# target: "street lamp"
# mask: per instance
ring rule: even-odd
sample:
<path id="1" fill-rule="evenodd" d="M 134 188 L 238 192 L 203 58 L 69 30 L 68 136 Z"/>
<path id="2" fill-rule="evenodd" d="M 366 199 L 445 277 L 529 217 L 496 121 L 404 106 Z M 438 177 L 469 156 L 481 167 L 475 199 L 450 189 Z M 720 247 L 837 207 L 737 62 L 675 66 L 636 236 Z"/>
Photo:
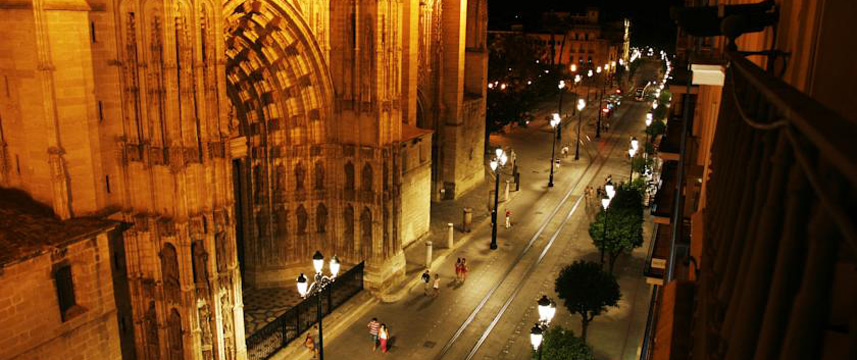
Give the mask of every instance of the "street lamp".
<path id="1" fill-rule="evenodd" d="M 556 307 L 553 301 L 544 295 L 537 301 L 538 307 L 539 319 L 540 323 L 546 326 L 550 323 L 556 312 Z"/>
<path id="2" fill-rule="evenodd" d="M 560 122 L 558 126 L 558 130 L 556 134 L 557 139 L 561 141 L 561 133 L 562 135 L 561 126 L 562 108 L 564 91 L 566 84 L 564 80 L 560 80 L 558 87 L 560 93 L 559 98 L 558 113 L 560 118 Z"/>
<path id="3" fill-rule="evenodd" d="M 548 187 L 553 187 L 553 178 L 554 168 L 555 154 L 556 136 L 553 136 L 551 163 L 550 173 Z M 561 122 L 560 114 L 554 113 L 550 124 L 554 131 L 556 132 Z"/>
<path id="4" fill-rule="evenodd" d="M 646 118 L 645 122 L 646 126 L 646 147 L 648 147 L 649 141 L 649 137 L 650 127 L 653 121 L 653 114 L 650 112 L 646 114 Z M 645 150 L 648 151 L 648 149 Z"/>
<path id="5" fill-rule="evenodd" d="M 554 302 L 544 294 L 539 300 L 537 300 L 539 319 L 531 330 L 530 339 L 534 350 L 538 352 L 539 359 L 541 359 L 541 346 L 543 339 L 543 334 L 547 329 L 556 312 L 556 306 Z"/>
<path id="6" fill-rule="evenodd" d="M 508 158 L 502 148 L 496 148 L 495 153 L 496 157 L 489 162 L 491 170 L 495 172 L 495 181 L 494 206 L 492 210 L 492 236 L 490 246 L 490 250 L 495 250 L 498 248 L 497 243 L 497 213 L 499 194 L 500 170 L 505 164 Z"/>
<path id="7" fill-rule="evenodd" d="M 591 85 L 591 81 L 587 83 L 587 96 L 586 100 L 587 104 L 589 102 L 589 98 Z M 593 70 L 591 69 L 589 69 L 587 75 L 588 78 L 591 78 L 593 75 Z"/>
<path id="8" fill-rule="evenodd" d="M 601 199 L 601 205 L 603 209 L 604 213 L 603 219 L 602 240 L 600 255 L 602 267 L 603 267 L 605 254 L 606 237 L 607 229 L 607 224 L 608 208 L 612 200 L 613 196 L 615 196 L 615 190 L 611 182 L 608 182 L 605 186 L 605 190 L 606 196 Z"/>
<path id="9" fill-rule="evenodd" d="M 577 68 L 575 64 L 571 64 L 570 66 L 570 70 L 573 74 L 574 73 L 577 71 Z"/>
<path id="10" fill-rule="evenodd" d="M 575 152 L 575 160 L 579 160 L 580 137 L 582 122 L 582 112 L 585 107 L 586 103 L 584 99 L 578 99 L 577 109 L 578 115 L 577 139 L 576 143 Z"/>
<path id="11" fill-rule="evenodd" d="M 637 151 L 637 147 L 634 147 L 634 143 L 636 142 L 636 139 L 634 139 L 633 138 L 631 147 L 628 150 L 628 152 L 630 160 L 630 167 L 629 180 L 629 184 L 633 179 L 633 159 Z"/>
<path id="12" fill-rule="evenodd" d="M 598 109 L 599 107 L 598 115 L 598 119 L 595 138 L 600 138 L 602 118 L 601 104 L 602 104 L 606 83 L 606 74 L 601 80 L 602 85 L 601 90 L 599 94 L 599 98 Z M 601 73 L 601 67 L 596 68 L 598 73 Z"/>
<path id="13" fill-rule="evenodd" d="M 576 91 L 577 85 L 581 82 L 582 78 L 580 74 L 575 74 L 572 86 L 573 90 L 571 91 L 575 94 L 575 98 L 579 98 L 579 96 Z M 575 107 L 573 107 L 573 114 L 571 115 L 575 115 Z"/>
<path id="14" fill-rule="evenodd" d="M 533 327 L 530 334 L 530 340 L 534 350 L 538 352 L 538 359 L 541 360 L 541 345 L 543 338 L 543 331 L 537 322 Z"/>
<path id="15" fill-rule="evenodd" d="M 324 257 L 320 251 L 316 251 L 312 258 L 312 261 L 315 272 L 312 284 L 309 284 L 307 278 L 304 273 L 300 273 L 297 279 L 297 289 L 301 297 L 305 299 L 311 296 L 317 296 L 317 315 L 319 348 L 319 359 L 324 360 L 323 345 L 323 326 L 322 322 L 323 318 L 322 307 L 322 292 L 335 281 L 337 275 L 340 269 L 340 264 L 338 258 L 334 254 L 329 263 L 330 276 L 323 275 Z"/>

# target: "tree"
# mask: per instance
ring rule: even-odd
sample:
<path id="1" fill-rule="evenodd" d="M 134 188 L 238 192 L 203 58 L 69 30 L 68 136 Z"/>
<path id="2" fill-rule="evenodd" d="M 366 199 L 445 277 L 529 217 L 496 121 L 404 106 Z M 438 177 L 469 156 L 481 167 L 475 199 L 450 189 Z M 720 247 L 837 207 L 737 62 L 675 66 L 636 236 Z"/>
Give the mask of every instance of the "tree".
<path id="1" fill-rule="evenodd" d="M 487 104 L 486 124 L 488 132 L 493 132 L 512 122 L 524 123 L 528 120 L 525 115 L 532 106 L 540 94 L 536 89 L 540 86 L 546 65 L 537 63 L 538 52 L 534 45 L 522 35 L 501 36 L 491 43 L 488 69 L 489 87 L 486 100 Z"/>
<path id="2" fill-rule="evenodd" d="M 621 297 L 619 286 L 614 276 L 602 270 L 598 263 L 585 261 L 577 261 L 563 268 L 555 281 L 555 289 L 560 299 L 564 300 L 564 305 L 571 314 L 580 314 L 582 328 L 581 337 L 585 343 L 588 326 L 595 317 L 606 311 L 608 307 L 618 307 L 617 303 Z"/>
<path id="3" fill-rule="evenodd" d="M 637 188 L 624 184 L 617 189 L 614 197 L 606 211 L 603 210 L 597 214 L 595 220 L 590 224 L 589 233 L 595 246 L 608 255 L 610 275 L 613 271 L 616 259 L 623 253 L 629 253 L 635 248 L 642 246 L 643 241 L 642 234 L 643 217 L 642 192 Z M 605 224 L 606 215 L 606 235 L 604 231 Z"/>
<path id="4" fill-rule="evenodd" d="M 594 356 L 591 347 L 587 345 L 583 339 L 575 336 L 572 331 L 561 327 L 551 327 L 543 334 L 542 351 L 542 360 L 593 360 Z M 538 354 L 534 351 L 533 356 L 534 360 L 538 358 Z"/>

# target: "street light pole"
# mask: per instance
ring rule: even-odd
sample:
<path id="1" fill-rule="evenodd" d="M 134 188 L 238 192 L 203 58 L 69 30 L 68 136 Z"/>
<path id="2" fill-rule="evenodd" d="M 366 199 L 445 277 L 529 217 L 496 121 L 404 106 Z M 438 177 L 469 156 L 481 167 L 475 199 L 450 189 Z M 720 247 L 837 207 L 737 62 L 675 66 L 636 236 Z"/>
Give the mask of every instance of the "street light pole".
<path id="1" fill-rule="evenodd" d="M 604 211 L 603 221 L 602 238 L 602 243 L 600 247 L 600 260 L 603 268 L 605 253 L 606 240 L 607 228 L 607 224 L 608 208 L 610 203 L 615 195 L 615 188 L 612 182 L 608 182 L 604 185 L 605 191 L 605 197 L 601 199 L 601 204 Z"/>
<path id="2" fill-rule="evenodd" d="M 599 93 L 599 102 L 597 108 L 598 114 L 598 118 L 595 138 L 600 138 L 601 128 L 601 123 L 602 119 L 601 112 L 601 103 L 603 100 L 603 90 Z M 598 74 L 601 74 L 602 70 L 602 66 L 598 66 L 596 70 Z M 604 80 L 602 76 L 601 82 L 604 83 Z M 603 85 L 602 88 L 603 89 Z"/>
<path id="3" fill-rule="evenodd" d="M 576 108 L 578 112 L 578 116 L 577 137 L 575 151 L 575 160 L 579 160 L 580 140 L 580 136 L 582 124 L 582 112 L 585 107 L 586 103 L 583 99 L 578 99 L 578 103 Z"/>
<path id="4" fill-rule="evenodd" d="M 490 246 L 490 250 L 495 250 L 498 248 L 497 241 L 497 224 L 499 196 L 500 171 L 502 167 L 507 162 L 507 157 L 502 148 L 498 148 L 495 150 L 496 158 L 491 160 L 490 166 L 495 175 L 494 205 L 492 209 L 492 234 Z"/>
<path id="5" fill-rule="evenodd" d="M 560 80 L 558 87 L 560 92 L 559 99 L 558 109 L 558 113 L 560 117 L 560 121 L 557 126 L 557 130 L 556 137 L 558 140 L 562 140 L 562 113 L 563 97 L 565 90 L 565 81 Z"/>
<path id="6" fill-rule="evenodd" d="M 554 168 L 555 156 L 555 152 L 556 142 L 557 136 L 553 136 L 552 150 L 551 155 L 551 163 L 549 179 L 548 187 L 554 187 L 553 180 Z M 550 124 L 554 131 L 556 132 L 559 127 L 561 123 L 561 118 L 559 114 L 554 114 L 553 118 L 550 123 Z"/>
<path id="7" fill-rule="evenodd" d="M 330 277 L 323 275 L 324 258 L 320 251 L 316 251 L 313 257 L 313 265 L 315 269 L 314 282 L 310 285 L 304 273 L 301 273 L 297 279 L 297 286 L 300 296 L 305 299 L 310 296 L 317 296 L 317 318 L 319 346 L 319 359 L 324 360 L 323 343 L 323 325 L 322 296 L 324 289 L 331 285 L 335 280 L 340 268 L 340 264 L 338 258 L 334 254 L 329 263 Z"/>

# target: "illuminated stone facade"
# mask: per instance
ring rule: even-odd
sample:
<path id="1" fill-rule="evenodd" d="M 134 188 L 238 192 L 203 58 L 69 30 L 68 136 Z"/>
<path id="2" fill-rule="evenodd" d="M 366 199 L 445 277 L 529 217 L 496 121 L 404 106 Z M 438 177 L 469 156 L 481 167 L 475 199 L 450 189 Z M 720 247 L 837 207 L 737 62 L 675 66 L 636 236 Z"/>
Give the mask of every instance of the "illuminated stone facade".
<path id="1" fill-rule="evenodd" d="M 402 246 L 427 233 L 429 200 L 459 196 L 483 179 L 487 7 L 485 0 L 177 0 L 0 0 L 0 134 L 0 186 L 24 190 L 64 219 L 93 215 L 131 223 L 124 236 L 137 359 L 233 359 L 246 357 L 241 287 L 292 286 L 296 273 L 309 270 L 309 258 L 315 250 L 340 257 L 345 266 L 365 261 L 367 288 L 381 292 L 403 279 L 405 263 Z"/>

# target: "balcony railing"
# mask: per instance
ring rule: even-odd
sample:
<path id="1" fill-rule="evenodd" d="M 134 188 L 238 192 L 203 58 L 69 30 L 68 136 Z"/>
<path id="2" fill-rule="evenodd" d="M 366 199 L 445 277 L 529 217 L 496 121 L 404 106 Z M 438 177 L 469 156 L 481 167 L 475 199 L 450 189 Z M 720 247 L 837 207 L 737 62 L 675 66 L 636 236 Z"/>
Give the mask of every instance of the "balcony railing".
<path id="1" fill-rule="evenodd" d="M 704 216 L 704 242 L 694 320 L 692 358 L 699 359 L 843 359 L 854 355 L 855 321 L 853 283 L 855 256 L 857 252 L 856 212 L 857 196 L 857 125 L 780 80 L 771 76 L 738 54 L 728 53 L 729 63 L 715 137 L 711 149 L 711 177 L 707 187 L 708 202 Z"/>
<path id="2" fill-rule="evenodd" d="M 337 278 L 335 282 L 321 292 L 304 300 L 246 338 L 248 358 L 254 360 L 269 359 L 281 349 L 285 347 L 292 341 L 300 337 L 303 332 L 310 329 L 316 324 L 317 316 L 317 296 L 322 296 L 322 310 L 324 317 L 363 289 L 363 272 L 364 266 L 361 262 Z"/>

